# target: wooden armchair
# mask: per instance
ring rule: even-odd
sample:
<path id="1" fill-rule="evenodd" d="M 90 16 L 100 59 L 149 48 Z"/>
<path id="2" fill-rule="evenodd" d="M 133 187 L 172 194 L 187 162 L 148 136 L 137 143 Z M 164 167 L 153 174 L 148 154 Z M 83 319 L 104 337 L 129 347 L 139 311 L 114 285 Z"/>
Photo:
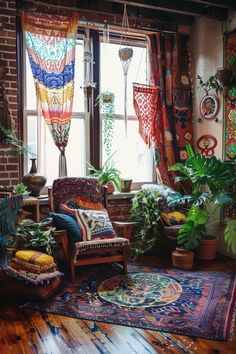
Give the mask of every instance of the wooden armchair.
<path id="1" fill-rule="evenodd" d="M 112 237 L 95 238 L 91 240 L 84 240 L 70 244 L 67 233 L 63 230 L 59 230 L 55 232 L 63 249 L 73 283 L 75 280 L 75 268 L 80 266 L 87 265 L 105 263 L 111 263 L 115 262 L 124 264 L 123 265 L 124 272 L 127 272 L 127 252 L 132 226 L 136 223 L 129 222 L 125 223 L 115 223 L 115 228 L 123 228 L 124 232 L 124 237 L 119 237 L 116 235 Z M 71 198 L 78 197 L 90 199 L 92 203 L 101 203 L 106 210 L 106 195 L 102 191 L 99 180 L 93 177 L 85 177 L 81 178 L 71 177 L 64 177 L 54 180 L 52 187 L 49 191 L 50 203 L 51 211 L 58 213 L 62 205 Z"/>

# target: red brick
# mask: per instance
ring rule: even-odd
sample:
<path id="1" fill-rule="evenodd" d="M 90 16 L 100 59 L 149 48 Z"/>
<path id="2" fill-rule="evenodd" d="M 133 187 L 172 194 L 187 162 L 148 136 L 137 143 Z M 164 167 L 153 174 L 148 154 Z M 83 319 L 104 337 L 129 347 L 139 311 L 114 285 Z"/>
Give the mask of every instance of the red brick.
<path id="1" fill-rule="evenodd" d="M 12 180 L 11 180 L 10 184 L 13 185 L 15 185 L 19 183 L 19 179 L 14 179 Z"/>
<path id="2" fill-rule="evenodd" d="M 18 165 L 16 164 L 9 165 L 11 164 L 7 165 L 6 166 L 6 170 L 9 171 L 17 171 L 18 169 Z"/>
<path id="3" fill-rule="evenodd" d="M 18 85 L 16 81 L 10 83 L 11 88 L 18 88 Z"/>
<path id="4" fill-rule="evenodd" d="M 9 102 L 12 102 L 17 103 L 18 102 L 17 97 L 10 96 L 9 98 Z"/>
<path id="5" fill-rule="evenodd" d="M 0 38 L 0 43 L 3 44 L 8 40 L 5 38 Z"/>
<path id="6" fill-rule="evenodd" d="M 6 23 L 8 23 L 10 19 L 10 17 L 6 16 L 0 16 L 0 21 Z"/>
<path id="7" fill-rule="evenodd" d="M 9 163 L 18 163 L 18 158 L 16 157 L 9 157 L 8 160 Z"/>
<path id="8" fill-rule="evenodd" d="M 7 158 L 0 158 L 0 163 L 5 164 L 7 163 Z"/>
<path id="9" fill-rule="evenodd" d="M 0 31 L 0 37 L 6 38 L 7 36 L 7 32 L 2 29 Z"/>
<path id="10" fill-rule="evenodd" d="M 14 54 L 16 50 L 14 46 L 12 45 L 0 44 L 0 51 L 8 52 L 9 53 L 13 53 L 14 51 Z"/>
<path id="11" fill-rule="evenodd" d="M 4 172 L 0 172 L 0 178 L 4 178 L 5 179 L 9 177 L 9 174 Z"/>
<path id="12" fill-rule="evenodd" d="M 17 89 L 13 90 L 15 89 L 7 89 L 6 91 L 6 95 L 15 95 L 13 96 L 17 95 Z"/>
<path id="13" fill-rule="evenodd" d="M 11 53 L 7 53 L 3 52 L 2 55 L 3 59 L 14 59 L 14 58 L 16 54 L 15 52 L 15 54 Z"/>
<path id="14" fill-rule="evenodd" d="M 16 45 L 16 38 L 6 38 L 6 42 L 7 44 Z"/>
<path id="15" fill-rule="evenodd" d="M 2 9 L 1 10 L 1 14 L 5 15 L 14 16 L 16 15 L 16 11 L 13 9 L 8 9 L 4 8 Z"/>
<path id="16" fill-rule="evenodd" d="M 7 31 L 7 36 L 9 37 L 16 38 L 16 31 L 12 32 L 14 31 Z"/>
<path id="17" fill-rule="evenodd" d="M 5 165 L 0 165 L 0 171 L 5 171 Z"/>
<path id="18" fill-rule="evenodd" d="M 19 178 L 19 176 L 18 172 L 10 172 L 10 178 Z"/>
<path id="19" fill-rule="evenodd" d="M 16 68 L 10 68 L 10 74 L 17 74 L 17 72 Z"/>
<path id="20" fill-rule="evenodd" d="M 14 24 L 4 23 L 3 25 L 4 29 L 6 29 L 10 31 L 16 31 L 16 26 Z"/>
<path id="21" fill-rule="evenodd" d="M 8 1 L 7 3 L 7 7 L 13 9 L 17 8 L 16 7 L 16 1 Z"/>

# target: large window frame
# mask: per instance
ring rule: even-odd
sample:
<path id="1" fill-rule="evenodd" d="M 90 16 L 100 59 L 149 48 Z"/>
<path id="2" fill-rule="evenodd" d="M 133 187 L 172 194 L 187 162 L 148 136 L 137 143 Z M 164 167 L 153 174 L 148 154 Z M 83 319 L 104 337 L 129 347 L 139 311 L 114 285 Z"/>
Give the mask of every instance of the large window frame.
<path id="1" fill-rule="evenodd" d="M 100 65 L 100 49 L 99 49 L 101 37 L 101 31 L 97 30 L 91 30 L 90 34 L 93 42 L 94 58 L 95 63 L 93 73 L 93 81 L 98 83 L 94 90 L 91 98 L 85 98 L 85 107 L 84 112 L 77 112 L 72 114 L 72 119 L 85 119 L 86 145 L 86 154 L 85 159 L 98 168 L 101 166 L 102 156 L 102 141 L 101 137 L 102 131 L 102 118 L 99 111 L 99 107 L 95 105 L 97 97 L 99 93 L 100 85 L 99 71 Z M 22 87 L 22 91 L 21 100 L 19 106 L 20 114 L 19 127 L 19 131 L 22 131 L 22 137 L 25 142 L 27 142 L 28 135 L 27 122 L 27 117 L 34 116 L 40 116 L 40 110 L 38 102 L 37 105 L 37 109 L 33 110 L 26 107 L 26 73 L 24 69 L 23 74 L 23 79 L 19 79 L 19 87 Z M 26 52 L 23 40 L 22 31 L 20 36 L 18 38 L 17 43 L 19 51 L 21 54 L 18 67 L 26 68 Z M 41 140 L 42 117 L 37 121 L 38 127 L 37 148 L 39 152 Z M 138 189 L 144 183 L 153 183 L 155 180 L 155 170 L 153 165 L 153 181 L 149 182 L 143 181 L 139 183 L 133 183 L 132 189 Z M 29 167 L 28 159 L 24 158 L 23 168 L 20 172 L 21 176 L 27 172 Z M 139 37 L 135 38 L 135 36 L 130 39 L 135 46 L 141 43 L 144 44 L 145 36 L 143 36 L 141 42 Z M 112 41 L 119 43 L 119 33 L 112 32 L 112 36 L 114 35 Z M 41 170 L 42 158 L 38 153 L 38 166 Z M 124 118 L 120 115 L 115 114 L 115 119 L 122 119 Z M 133 120 L 137 120 L 137 117 L 133 116 L 129 116 L 129 119 Z M 81 31 L 77 38 L 82 40 Z M 146 37 L 146 46 L 148 46 L 148 42 Z M 86 174 L 88 174 L 87 165 L 86 166 Z"/>

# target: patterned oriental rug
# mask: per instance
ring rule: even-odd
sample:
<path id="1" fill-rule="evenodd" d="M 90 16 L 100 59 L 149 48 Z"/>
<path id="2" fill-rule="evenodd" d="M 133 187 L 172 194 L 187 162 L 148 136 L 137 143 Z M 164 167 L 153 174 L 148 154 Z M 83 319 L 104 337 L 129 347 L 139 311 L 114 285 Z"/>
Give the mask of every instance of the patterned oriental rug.
<path id="1" fill-rule="evenodd" d="M 89 267 L 86 271 L 81 268 L 77 285 L 66 284 L 56 295 L 45 302 L 28 302 L 25 307 L 45 312 L 78 318 L 160 331 L 217 340 L 226 340 L 230 338 L 233 323 L 233 315 L 236 298 L 236 275 L 221 272 L 185 271 L 170 269 L 161 269 L 137 266 L 129 266 L 129 275 L 123 275 L 120 268 L 109 265 L 96 267 L 96 273 L 93 267 Z"/>

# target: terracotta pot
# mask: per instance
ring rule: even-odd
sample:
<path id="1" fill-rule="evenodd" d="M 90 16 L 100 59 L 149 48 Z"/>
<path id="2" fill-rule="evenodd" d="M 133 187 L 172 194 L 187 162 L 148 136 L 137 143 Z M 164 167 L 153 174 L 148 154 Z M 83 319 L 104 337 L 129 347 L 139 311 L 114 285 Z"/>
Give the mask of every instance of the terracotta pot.
<path id="1" fill-rule="evenodd" d="M 172 257 L 172 263 L 174 267 L 182 269 L 192 269 L 194 261 L 194 254 L 192 251 L 188 251 L 180 248 L 176 248 L 176 250 L 171 253 Z"/>
<path id="2" fill-rule="evenodd" d="M 216 256 L 216 252 L 219 239 L 219 237 L 211 235 L 209 235 L 204 239 L 202 240 L 201 245 L 197 248 L 196 252 L 196 256 L 201 259 L 206 260 L 213 260 Z"/>
<path id="3" fill-rule="evenodd" d="M 107 185 L 107 192 L 108 194 L 112 194 L 115 190 L 115 187 L 113 182 L 108 182 Z"/>
<path id="4" fill-rule="evenodd" d="M 38 197 L 39 196 L 42 189 L 45 185 L 47 180 L 46 177 L 42 176 L 43 175 L 38 174 L 36 164 L 36 158 L 32 158 L 31 160 L 32 162 L 31 169 L 29 173 L 24 176 L 23 175 L 22 181 L 25 186 L 27 186 L 28 190 L 31 192 L 31 196 L 36 197 Z"/>

